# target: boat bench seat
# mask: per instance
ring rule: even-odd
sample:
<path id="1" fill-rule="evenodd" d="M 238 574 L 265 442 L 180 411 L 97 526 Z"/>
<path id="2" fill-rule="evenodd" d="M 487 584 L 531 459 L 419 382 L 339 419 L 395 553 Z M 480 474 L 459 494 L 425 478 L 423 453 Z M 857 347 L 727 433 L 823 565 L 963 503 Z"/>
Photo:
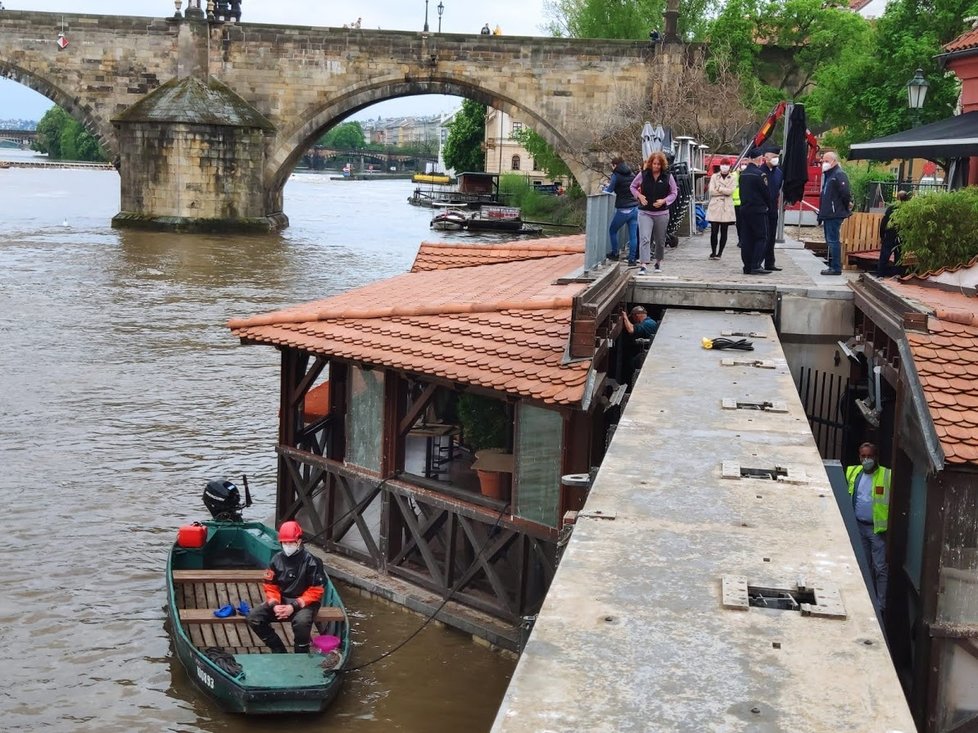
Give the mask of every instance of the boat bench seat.
<path id="1" fill-rule="evenodd" d="M 205 624 L 236 623 L 245 623 L 246 617 L 239 614 L 221 618 L 214 616 L 214 609 L 179 609 L 179 616 L 182 623 Z M 345 621 L 345 614 L 341 608 L 332 606 L 324 606 L 319 609 L 315 621 L 319 623 L 340 622 Z"/>
<path id="2" fill-rule="evenodd" d="M 240 583 L 263 582 L 266 573 L 266 569 L 190 569 L 180 570 L 172 570 L 172 578 L 175 583 Z"/>

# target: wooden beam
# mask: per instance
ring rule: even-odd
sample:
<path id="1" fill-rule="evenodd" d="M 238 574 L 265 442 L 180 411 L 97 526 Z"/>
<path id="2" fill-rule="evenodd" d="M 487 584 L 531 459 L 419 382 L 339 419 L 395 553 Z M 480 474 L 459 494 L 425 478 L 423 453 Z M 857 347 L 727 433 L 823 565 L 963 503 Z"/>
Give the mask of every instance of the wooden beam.
<path id="1" fill-rule="evenodd" d="M 425 388 L 421 395 L 414 401 L 411 404 L 403 418 L 399 423 L 398 432 L 398 437 L 403 439 L 413 426 L 422 412 L 426 409 L 433 398 L 435 393 L 438 388 L 438 384 L 430 383 Z"/>

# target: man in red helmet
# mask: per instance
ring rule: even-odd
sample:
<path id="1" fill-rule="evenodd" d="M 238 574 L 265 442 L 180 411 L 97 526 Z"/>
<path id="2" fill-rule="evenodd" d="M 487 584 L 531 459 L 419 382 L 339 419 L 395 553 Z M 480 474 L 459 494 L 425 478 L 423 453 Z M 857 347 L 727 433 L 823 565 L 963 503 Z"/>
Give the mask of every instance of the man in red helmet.
<path id="1" fill-rule="evenodd" d="M 311 629 L 323 597 L 326 576 L 321 559 L 307 552 L 302 546 L 302 528 L 296 521 L 286 521 L 279 528 L 279 539 L 283 550 L 273 556 L 266 572 L 264 584 L 265 602 L 251 611 L 247 618 L 248 624 L 257 636 L 275 653 L 283 653 L 287 651 L 281 638 L 271 627 L 271 623 L 291 620 L 294 637 L 294 653 L 304 653 L 309 652 Z"/>

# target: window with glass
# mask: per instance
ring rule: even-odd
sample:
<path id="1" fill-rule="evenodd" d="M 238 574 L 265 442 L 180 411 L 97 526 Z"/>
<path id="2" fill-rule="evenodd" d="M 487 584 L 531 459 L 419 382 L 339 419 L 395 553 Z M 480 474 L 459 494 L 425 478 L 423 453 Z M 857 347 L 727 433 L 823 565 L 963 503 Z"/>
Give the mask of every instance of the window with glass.
<path id="1" fill-rule="evenodd" d="M 520 171 L 521 160 L 519 155 L 513 155 L 511 163 L 511 169 L 515 171 Z"/>
<path id="2" fill-rule="evenodd" d="M 522 132 L 524 126 L 522 122 L 515 121 L 512 123 L 511 138 L 515 138 L 520 132 Z"/>
<path id="3" fill-rule="evenodd" d="M 380 472 L 384 408 L 384 373 L 380 370 L 365 370 L 352 366 L 349 371 L 349 408 L 347 414 L 347 462 L 372 471 Z"/>
<path id="4" fill-rule="evenodd" d="M 517 475 L 517 513 L 522 517 L 554 527 L 558 524 L 560 494 L 563 418 L 559 412 L 520 403 L 518 411 L 516 465 Z"/>

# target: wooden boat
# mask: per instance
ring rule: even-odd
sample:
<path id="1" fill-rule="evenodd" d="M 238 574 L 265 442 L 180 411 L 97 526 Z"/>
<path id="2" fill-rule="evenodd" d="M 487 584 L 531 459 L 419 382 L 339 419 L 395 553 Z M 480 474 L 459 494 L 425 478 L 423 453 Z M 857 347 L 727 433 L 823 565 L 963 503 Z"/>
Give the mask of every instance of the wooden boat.
<path id="1" fill-rule="evenodd" d="M 450 209 L 437 213 L 432 219 L 429 227 L 437 230 L 447 230 L 456 231 L 465 228 L 469 218 L 468 213 L 453 209 Z"/>
<path id="2" fill-rule="evenodd" d="M 467 221 L 466 228 L 471 231 L 486 231 L 519 232 L 524 228 L 520 209 L 516 207 L 498 206 L 484 206 L 472 214 Z"/>
<path id="3" fill-rule="evenodd" d="M 201 547 L 185 547 L 176 541 L 170 551 L 166 571 L 168 619 L 176 653 L 194 685 L 228 711 L 255 714 L 320 712 L 327 708 L 339 692 L 349 652 L 349 626 L 342 600 L 333 584 L 328 578 L 322 605 L 313 629 L 313 651 L 317 633 L 339 637 L 339 647 L 330 653 L 274 654 L 255 636 L 239 612 L 227 618 L 216 618 L 213 611 L 229 604 L 237 608 L 243 600 L 253 608 L 263 602 L 262 580 L 269 561 L 280 548 L 275 531 L 261 523 L 237 521 L 208 521 L 201 523 L 207 535 Z M 294 641 L 290 623 L 272 625 L 290 650 Z"/>

